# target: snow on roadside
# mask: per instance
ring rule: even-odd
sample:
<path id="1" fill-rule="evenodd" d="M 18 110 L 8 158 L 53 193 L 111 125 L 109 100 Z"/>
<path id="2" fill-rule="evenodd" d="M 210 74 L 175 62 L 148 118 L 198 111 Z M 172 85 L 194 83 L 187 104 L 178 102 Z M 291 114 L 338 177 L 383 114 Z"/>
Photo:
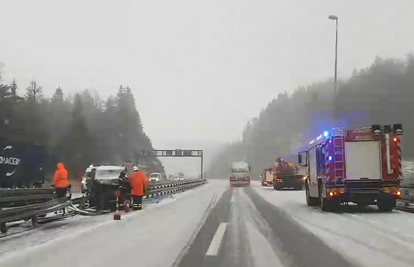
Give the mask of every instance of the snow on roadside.
<path id="1" fill-rule="evenodd" d="M 406 185 L 413 184 L 414 186 L 414 161 L 402 161 L 402 165 L 403 179 L 402 184 L 408 184 Z"/>
<path id="2" fill-rule="evenodd" d="M 113 258 L 111 266 L 119 263 L 115 258 L 122 258 L 125 253 L 136 254 L 138 250 L 144 252 L 142 258 L 148 258 L 148 266 L 152 266 L 151 261 L 157 260 L 156 266 L 161 266 L 168 261 L 170 265 L 182 248 L 183 248 L 199 222 L 213 197 L 219 198 L 226 188 L 227 183 L 210 181 L 207 185 L 175 195 L 171 198 L 165 199 L 157 204 L 153 204 L 142 211 L 123 216 L 121 221 L 113 221 L 113 214 L 93 217 L 81 217 L 60 222 L 67 223 L 67 227 L 63 226 L 49 231 L 42 229 L 36 229 L 37 235 L 30 235 L 0 243 L 0 262 L 1 267 L 10 266 L 47 266 L 51 265 L 68 266 L 94 266 L 98 261 L 104 267 L 109 260 L 105 257 Z M 147 257 L 158 253 L 162 247 L 169 252 L 161 257 Z M 51 227 L 51 223 L 45 226 Z"/>
<path id="3" fill-rule="evenodd" d="M 305 191 L 274 191 L 273 188 L 264 188 L 257 184 L 252 187 L 269 202 L 286 212 L 290 217 L 316 235 L 328 245 L 354 262 L 361 266 L 373 266 L 382 267 L 389 266 L 408 267 L 413 266 L 414 258 L 414 218 L 413 214 L 397 211 L 390 213 L 379 213 L 376 208 L 358 211 L 354 205 L 346 208 L 344 213 L 339 214 L 322 212 L 320 208 L 307 206 L 305 200 Z"/>

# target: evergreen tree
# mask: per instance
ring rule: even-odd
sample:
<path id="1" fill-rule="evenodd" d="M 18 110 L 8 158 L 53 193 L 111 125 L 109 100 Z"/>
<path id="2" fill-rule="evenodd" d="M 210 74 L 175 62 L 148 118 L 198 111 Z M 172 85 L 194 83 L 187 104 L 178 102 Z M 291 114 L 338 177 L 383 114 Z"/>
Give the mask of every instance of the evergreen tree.
<path id="1" fill-rule="evenodd" d="M 93 139 L 89 132 L 83 113 L 83 102 L 80 94 L 75 94 L 73 106 L 71 115 L 71 119 L 67 133 L 63 137 L 60 142 L 60 146 L 62 149 L 63 159 L 64 161 L 72 172 L 72 176 L 80 178 L 79 176 L 93 160 L 95 148 L 95 144 Z"/>
<path id="2" fill-rule="evenodd" d="M 262 170 L 271 166 L 276 157 L 282 156 L 296 162 L 296 154 L 300 148 L 325 130 L 335 126 L 358 127 L 374 124 L 383 124 L 402 123 L 404 128 L 403 155 L 406 159 L 414 157 L 414 125 L 411 117 L 414 111 L 414 106 L 411 101 L 414 97 L 414 55 L 409 55 L 405 61 L 392 59 L 384 59 L 377 57 L 372 65 L 368 68 L 360 70 L 354 70 L 350 78 L 340 81 L 335 101 L 333 97 L 333 83 L 332 79 L 322 82 L 315 83 L 305 87 L 301 86 L 290 95 L 282 92 L 263 109 L 255 123 L 249 122 L 242 134 L 242 141 L 228 144 L 219 155 L 215 157 L 208 171 L 210 177 L 228 177 L 230 163 L 235 160 L 245 159 L 249 162 L 255 175 L 259 175 Z M 338 116 L 335 121 L 333 116 L 334 101 L 337 104 Z"/>
<path id="3" fill-rule="evenodd" d="M 44 98 L 42 88 L 33 80 L 26 90 L 24 97 L 18 95 L 18 86 L 15 80 L 9 85 L 2 84 L 0 78 L 0 143 L 14 142 L 31 144 L 38 143 L 45 145 L 48 155 L 46 165 L 46 171 L 51 175 L 56 167 L 56 163 L 60 161 L 65 163 L 72 177 L 78 178 L 89 164 L 123 164 L 134 160 L 137 149 L 153 149 L 150 138 L 145 134 L 132 91 L 129 87 L 119 87 L 117 97 L 109 97 L 104 103 L 95 91 L 86 89 L 73 95 L 65 95 L 63 89 L 58 87 L 50 98 Z M 149 165 L 159 170 L 163 170 L 162 164 L 156 159 L 146 159 Z"/>
<path id="4" fill-rule="evenodd" d="M 12 94 L 9 86 L 8 85 L 0 84 L 0 138 L 3 139 L 9 139 L 12 135 L 12 133 L 10 125 L 12 123 L 13 113 L 14 108 L 12 100 Z"/>

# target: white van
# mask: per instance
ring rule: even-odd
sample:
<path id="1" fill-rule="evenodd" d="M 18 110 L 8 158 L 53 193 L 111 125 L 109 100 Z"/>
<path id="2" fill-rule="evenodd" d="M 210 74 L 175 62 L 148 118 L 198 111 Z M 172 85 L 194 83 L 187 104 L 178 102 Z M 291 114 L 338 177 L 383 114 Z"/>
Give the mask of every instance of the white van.
<path id="1" fill-rule="evenodd" d="M 162 178 L 162 177 L 161 173 L 155 172 L 154 172 L 150 174 L 149 179 L 150 182 L 159 182 Z"/>

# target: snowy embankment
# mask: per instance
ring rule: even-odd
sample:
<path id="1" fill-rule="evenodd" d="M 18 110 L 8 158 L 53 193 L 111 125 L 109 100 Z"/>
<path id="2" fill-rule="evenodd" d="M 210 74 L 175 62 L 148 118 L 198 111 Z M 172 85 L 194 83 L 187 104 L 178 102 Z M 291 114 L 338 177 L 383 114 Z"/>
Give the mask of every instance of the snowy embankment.
<path id="1" fill-rule="evenodd" d="M 402 162 L 403 176 L 403 180 L 402 184 L 405 185 L 413 185 L 414 187 L 414 161 L 404 161 Z"/>

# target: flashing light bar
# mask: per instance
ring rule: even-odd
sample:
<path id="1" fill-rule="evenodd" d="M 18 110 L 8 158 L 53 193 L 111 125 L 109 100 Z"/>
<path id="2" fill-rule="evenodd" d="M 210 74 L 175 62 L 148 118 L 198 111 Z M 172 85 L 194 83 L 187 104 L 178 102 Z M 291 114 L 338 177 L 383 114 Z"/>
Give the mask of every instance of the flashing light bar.
<path id="1" fill-rule="evenodd" d="M 391 125 L 383 125 L 385 126 L 377 125 L 371 125 L 371 128 L 375 136 L 376 135 L 380 135 L 383 133 L 388 134 L 393 132 L 394 134 L 398 135 L 402 135 L 403 133 L 403 131 L 402 124 L 395 124 Z"/>
<path id="2" fill-rule="evenodd" d="M 329 139 L 330 135 L 330 132 L 328 131 L 324 131 L 323 134 L 319 135 L 316 139 L 313 139 L 313 140 L 309 142 L 309 145 L 313 144 L 316 140 L 317 141 L 323 137 L 325 137 L 325 139 Z"/>
<path id="3" fill-rule="evenodd" d="M 309 142 L 309 145 L 313 144 L 315 141 L 316 140 L 313 140 Z"/>

